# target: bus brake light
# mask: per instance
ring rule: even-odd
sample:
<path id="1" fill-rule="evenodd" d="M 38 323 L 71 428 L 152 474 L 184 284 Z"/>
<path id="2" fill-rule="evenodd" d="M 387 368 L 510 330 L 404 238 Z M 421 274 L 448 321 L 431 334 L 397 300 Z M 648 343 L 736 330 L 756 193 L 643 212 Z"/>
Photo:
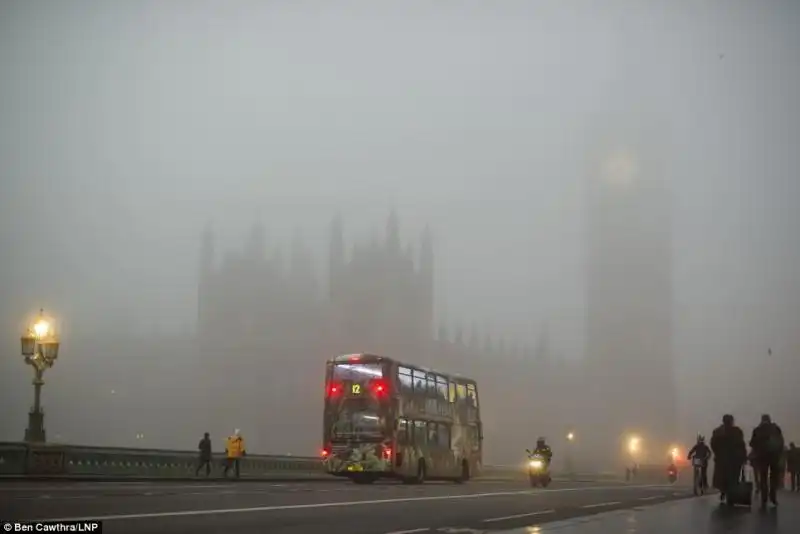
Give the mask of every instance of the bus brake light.
<path id="1" fill-rule="evenodd" d="M 330 454 L 330 449 L 327 447 L 326 447 L 321 450 L 320 454 L 323 459 L 327 458 Z"/>
<path id="2" fill-rule="evenodd" d="M 328 390 L 327 392 L 329 397 L 332 397 L 337 396 L 341 393 L 342 389 L 340 385 L 336 383 L 335 383 L 328 385 Z"/>
<path id="3" fill-rule="evenodd" d="M 372 390 L 376 397 L 380 397 L 384 396 L 388 393 L 386 384 L 382 381 L 374 381 L 372 385 Z"/>
<path id="4" fill-rule="evenodd" d="M 383 453 L 384 459 L 389 460 L 391 459 L 392 453 L 392 449 L 388 447 L 383 449 Z"/>

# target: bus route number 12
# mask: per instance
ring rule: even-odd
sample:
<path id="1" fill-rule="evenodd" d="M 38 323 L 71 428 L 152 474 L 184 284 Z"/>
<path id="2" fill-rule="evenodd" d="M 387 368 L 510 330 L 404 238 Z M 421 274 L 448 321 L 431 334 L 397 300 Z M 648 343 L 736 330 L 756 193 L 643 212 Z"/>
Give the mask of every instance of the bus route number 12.
<path id="1" fill-rule="evenodd" d="M 361 395 L 362 390 L 361 388 L 361 384 L 357 384 L 355 383 L 351 385 L 351 393 L 354 395 Z"/>

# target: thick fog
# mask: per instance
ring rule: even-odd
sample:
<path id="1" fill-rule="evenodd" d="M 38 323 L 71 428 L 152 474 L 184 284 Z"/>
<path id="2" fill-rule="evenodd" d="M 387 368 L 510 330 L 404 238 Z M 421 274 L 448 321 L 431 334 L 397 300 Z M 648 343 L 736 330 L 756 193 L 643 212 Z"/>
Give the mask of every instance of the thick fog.
<path id="1" fill-rule="evenodd" d="M 731 411 L 747 431 L 762 412 L 771 413 L 790 439 L 800 440 L 800 239 L 800 150 L 800 33 L 800 4 L 791 0 L 678 2 L 524 0 L 499 2 L 149 1 L 14 1 L 0 8 L 0 440 L 21 440 L 33 398 L 32 373 L 20 354 L 19 335 L 40 306 L 58 321 L 62 355 L 45 376 L 43 399 L 49 441 L 105 445 L 192 448 L 205 430 L 221 448 L 223 436 L 240 427 L 252 452 L 312 454 L 321 446 L 324 360 L 337 354 L 368 351 L 478 379 L 487 462 L 513 463 L 539 434 L 561 448 L 568 430 L 577 433 L 575 447 L 616 448 L 615 434 L 639 433 L 659 460 L 668 441 L 684 447 Z"/>

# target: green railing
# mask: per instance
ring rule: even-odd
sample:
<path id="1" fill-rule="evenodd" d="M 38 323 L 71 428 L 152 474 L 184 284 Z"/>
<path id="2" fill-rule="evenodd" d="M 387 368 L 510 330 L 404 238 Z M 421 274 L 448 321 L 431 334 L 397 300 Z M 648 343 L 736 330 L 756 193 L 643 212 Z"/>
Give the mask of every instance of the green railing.
<path id="1" fill-rule="evenodd" d="M 198 451 L 104 447 L 73 445 L 0 442 L 0 477 L 49 477 L 134 479 L 139 478 L 168 480 L 194 477 L 198 464 Z M 285 455 L 262 455 L 252 454 L 244 457 L 240 462 L 240 471 L 243 479 L 333 479 L 325 474 L 320 458 Z M 483 465 L 480 478 L 499 478 L 507 480 L 525 480 L 527 473 L 521 464 L 506 466 Z M 579 473 L 575 474 L 555 473 L 553 477 L 581 481 L 618 481 L 623 479 L 625 473 Z M 642 466 L 636 482 L 662 482 L 666 480 L 665 468 L 654 466 Z M 221 476 L 224 459 L 223 455 L 214 455 L 212 462 L 212 477 Z"/>
<path id="2" fill-rule="evenodd" d="M 154 449 L 118 448 L 72 445 L 59 445 L 8 443 L 0 443 L 0 475 L 103 477 L 183 478 L 195 475 L 198 464 L 197 452 Z M 291 477 L 323 476 L 322 464 L 317 458 L 269 455 L 247 455 L 239 462 L 242 477 L 293 476 Z M 220 473 L 224 460 L 223 455 L 214 455 L 212 462 L 213 472 Z"/>

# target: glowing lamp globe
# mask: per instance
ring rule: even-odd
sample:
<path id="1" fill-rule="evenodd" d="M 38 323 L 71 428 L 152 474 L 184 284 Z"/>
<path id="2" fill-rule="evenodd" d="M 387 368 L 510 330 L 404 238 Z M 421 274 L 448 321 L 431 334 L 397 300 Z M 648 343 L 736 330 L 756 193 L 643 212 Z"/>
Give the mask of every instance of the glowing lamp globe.
<path id="1" fill-rule="evenodd" d="M 35 354 L 36 339 L 35 335 L 31 330 L 21 336 L 21 351 L 23 356 L 27 357 L 31 357 Z"/>

